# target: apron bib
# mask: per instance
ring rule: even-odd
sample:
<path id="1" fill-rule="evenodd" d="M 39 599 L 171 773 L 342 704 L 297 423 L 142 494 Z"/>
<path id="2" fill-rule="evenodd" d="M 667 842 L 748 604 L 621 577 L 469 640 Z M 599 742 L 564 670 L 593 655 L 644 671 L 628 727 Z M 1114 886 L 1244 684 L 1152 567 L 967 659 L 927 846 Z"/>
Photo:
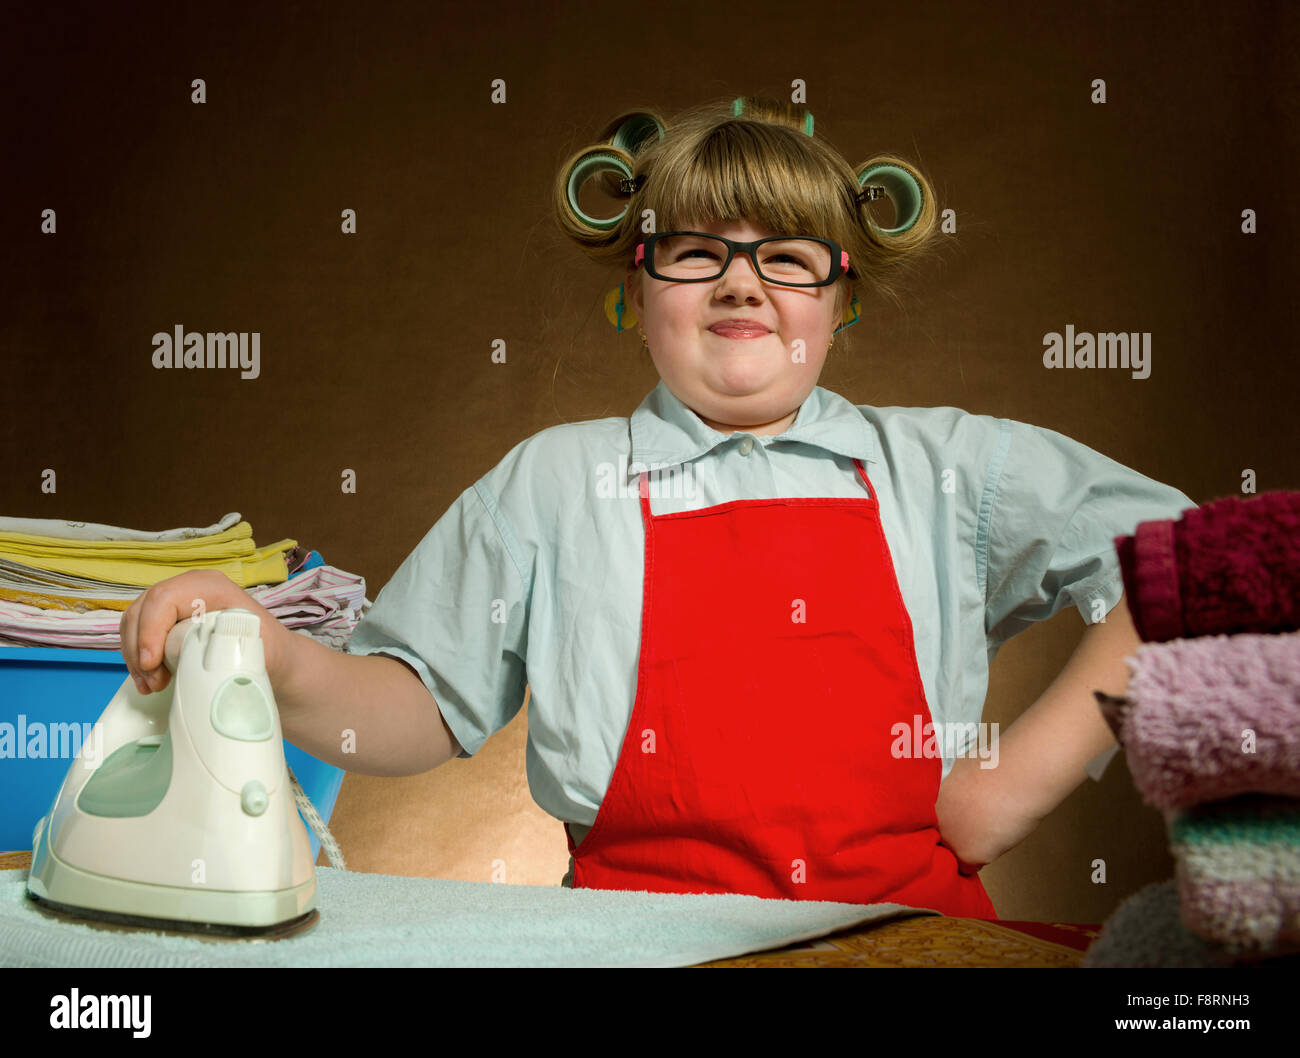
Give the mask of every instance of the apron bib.
<path id="1" fill-rule="evenodd" d="M 956 856 L 941 840 L 935 810 L 942 771 L 941 758 L 923 756 L 912 735 L 931 722 L 915 655 L 913 633 L 881 526 L 878 501 L 860 460 L 854 460 L 868 497 L 738 500 L 701 510 L 652 515 L 646 472 L 638 476 L 645 535 L 642 635 L 635 702 L 617 765 L 593 826 L 577 848 L 566 826 L 574 887 L 685 893 L 738 893 L 770 898 L 906 904 L 958 916 L 997 919 L 978 876 L 959 874 Z M 905 756 L 895 756 L 898 723 L 906 726 Z"/>

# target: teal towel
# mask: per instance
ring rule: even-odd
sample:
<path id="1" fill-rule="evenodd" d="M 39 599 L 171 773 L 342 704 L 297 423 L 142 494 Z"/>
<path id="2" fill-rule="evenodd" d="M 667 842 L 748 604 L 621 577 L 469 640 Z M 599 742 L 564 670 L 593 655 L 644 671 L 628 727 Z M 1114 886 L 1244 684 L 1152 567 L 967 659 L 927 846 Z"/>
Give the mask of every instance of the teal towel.
<path id="1" fill-rule="evenodd" d="M 215 942 L 160 934 L 108 931 L 50 919 L 26 898 L 27 870 L 0 871 L 0 967 L 497 967 L 501 966 L 606 967 L 678 967 L 785 946 L 865 923 L 939 912 L 886 903 L 868 905 L 767 899 L 741 895 L 682 895 L 467 882 L 368 874 L 317 866 L 319 922 L 309 932 L 275 942 Z"/>
<path id="2" fill-rule="evenodd" d="M 1283 948 L 1300 950 L 1300 798 L 1248 795 L 1166 811 L 1171 848 L 1177 862 L 1177 878 L 1183 925 L 1200 936 L 1244 952 L 1257 951 L 1265 954 Z"/>

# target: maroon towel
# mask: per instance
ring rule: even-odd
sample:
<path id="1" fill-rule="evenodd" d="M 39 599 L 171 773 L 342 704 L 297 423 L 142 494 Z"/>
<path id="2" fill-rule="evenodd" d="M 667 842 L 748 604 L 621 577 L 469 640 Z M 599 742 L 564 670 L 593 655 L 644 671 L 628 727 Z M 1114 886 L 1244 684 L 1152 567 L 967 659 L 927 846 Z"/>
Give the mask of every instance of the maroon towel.
<path id="1" fill-rule="evenodd" d="M 1145 642 L 1158 642 L 1206 635 L 1291 632 L 1300 629 L 1300 492 L 1277 490 L 1249 498 L 1228 497 L 1185 511 L 1179 519 L 1140 522 L 1133 536 L 1115 537 L 1128 606 L 1137 631 Z"/>

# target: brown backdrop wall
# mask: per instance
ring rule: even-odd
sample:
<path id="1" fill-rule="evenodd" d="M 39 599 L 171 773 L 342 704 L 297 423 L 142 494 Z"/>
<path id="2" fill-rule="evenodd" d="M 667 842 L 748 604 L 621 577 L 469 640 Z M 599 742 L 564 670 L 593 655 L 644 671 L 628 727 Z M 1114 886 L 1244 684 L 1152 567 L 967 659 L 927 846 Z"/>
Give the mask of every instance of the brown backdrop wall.
<path id="1" fill-rule="evenodd" d="M 364 14 L 299 3 L 176 12 L 171 5 L 17 11 L 0 62 L 8 146 L 4 199 L 0 513 L 156 528 L 205 524 L 239 510 L 262 545 L 290 536 L 367 579 L 371 599 L 450 503 L 520 440 L 555 423 L 631 413 L 657 380 L 634 334 L 616 335 L 603 318 L 600 299 L 620 278 L 589 264 L 554 231 L 549 195 L 558 164 L 619 112 L 644 104 L 666 114 L 707 99 L 788 94 L 802 78 L 818 129 L 854 163 L 891 149 L 925 168 L 959 228 L 914 285 L 904 311 L 876 302 L 836 346 L 819 383 L 857 403 L 953 406 L 1054 428 L 1201 501 L 1239 492 L 1248 469 L 1260 490 L 1297 487 L 1295 400 L 1296 18 L 1284 4 L 931 5 L 868 9 L 754 0 L 738 10 L 671 1 L 625 11 L 605 5 L 366 8 Z M 353 869 L 486 880 L 503 860 L 506 881 L 556 885 L 567 861 L 562 829 L 530 800 L 523 771 L 526 710 L 476 757 L 412 779 L 346 778 L 333 825 Z M 1173 873 L 1160 817 L 1138 800 L 1120 756 L 1100 782 L 1084 785 L 1028 840 L 982 873 L 1002 917 L 1100 921 L 1128 892 Z M 1014 640 L 995 660 L 985 719 L 1007 725 L 1054 679 L 1084 630 L 1072 608 Z M 153 369 L 151 335 L 180 325 L 196 330 L 261 332 L 261 375 Z M 1152 333 L 1152 373 L 1043 369 L 1042 336 L 1065 328 Z M 42 210 L 57 210 L 57 235 L 41 234 Z M 342 210 L 356 210 L 357 234 L 340 233 Z M 1093 859 L 1107 860 L 1107 884 L 1090 881 Z M 491 362 L 493 340 L 507 342 L 507 364 Z M 206 82 L 206 103 L 191 103 L 192 79 Z M 1258 234 L 1242 233 L 1245 209 L 1257 212 Z M 57 471 L 57 493 L 40 491 L 45 469 Z M 357 493 L 340 491 L 344 470 L 356 471 Z M 491 102 L 493 79 L 505 80 L 506 103 Z M 1094 79 L 1105 79 L 1106 103 L 1091 102 Z"/>

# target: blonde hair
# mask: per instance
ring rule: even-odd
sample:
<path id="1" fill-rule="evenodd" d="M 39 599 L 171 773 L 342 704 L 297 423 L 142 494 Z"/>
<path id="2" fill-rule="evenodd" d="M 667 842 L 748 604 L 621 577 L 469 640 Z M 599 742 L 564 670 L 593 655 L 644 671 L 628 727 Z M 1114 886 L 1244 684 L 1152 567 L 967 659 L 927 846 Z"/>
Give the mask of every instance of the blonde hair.
<path id="1" fill-rule="evenodd" d="M 835 285 L 848 305 L 845 283 L 861 297 L 871 291 L 900 305 L 901 282 L 936 244 L 937 212 L 932 186 L 918 168 L 891 153 L 874 156 L 854 169 L 833 146 L 812 134 L 812 114 L 802 108 L 762 98 L 702 104 L 665 121 L 651 111 L 631 111 L 611 121 L 595 144 L 574 153 L 561 168 L 555 184 L 555 207 L 559 228 L 595 262 L 629 268 L 637 244 L 645 238 L 641 225 L 644 210 L 653 210 L 655 231 L 682 230 L 696 223 L 748 220 L 775 232 L 808 235 L 832 239 L 850 254 L 850 274 Z M 894 235 L 874 222 L 860 194 L 859 175 L 882 163 L 909 172 L 921 190 L 920 214 L 907 230 Z M 574 210 L 572 178 L 579 163 L 598 169 L 605 192 L 629 204 L 616 220 L 600 221 Z M 640 185 L 630 190 L 617 170 L 626 170 Z"/>

